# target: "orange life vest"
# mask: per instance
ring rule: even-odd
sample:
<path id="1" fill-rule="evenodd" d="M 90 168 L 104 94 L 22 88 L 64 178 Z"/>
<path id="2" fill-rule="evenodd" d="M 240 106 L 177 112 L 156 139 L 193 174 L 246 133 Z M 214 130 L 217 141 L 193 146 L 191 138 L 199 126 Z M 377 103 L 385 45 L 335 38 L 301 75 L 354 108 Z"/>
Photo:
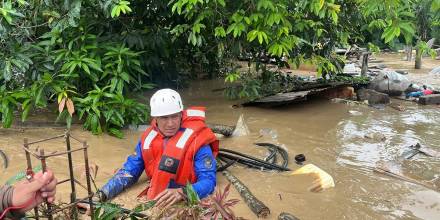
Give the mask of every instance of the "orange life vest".
<path id="1" fill-rule="evenodd" d="M 213 132 L 205 124 L 205 107 L 192 107 L 182 112 L 181 129 L 172 137 L 165 141 L 164 137 L 157 128 L 156 121 L 153 119 L 150 126 L 143 134 L 141 139 L 142 155 L 147 176 L 150 177 L 150 184 L 138 197 L 146 196 L 150 200 L 155 198 L 159 193 L 168 188 L 169 184 L 171 180 L 180 185 L 185 185 L 189 182 L 194 184 L 197 180 L 194 169 L 194 158 L 199 148 L 205 145 L 210 145 L 215 158 L 219 150 L 219 142 Z"/>

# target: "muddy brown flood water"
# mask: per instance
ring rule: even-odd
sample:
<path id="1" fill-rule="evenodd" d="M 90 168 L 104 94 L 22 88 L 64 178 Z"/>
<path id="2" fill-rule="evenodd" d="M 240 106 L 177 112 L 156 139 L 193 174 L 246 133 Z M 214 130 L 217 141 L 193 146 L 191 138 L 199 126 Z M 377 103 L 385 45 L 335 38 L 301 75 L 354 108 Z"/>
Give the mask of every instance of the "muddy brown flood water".
<path id="1" fill-rule="evenodd" d="M 221 139 L 221 146 L 261 157 L 266 156 L 266 150 L 253 146 L 254 142 L 268 141 L 284 146 L 288 151 L 290 158 L 289 168 L 294 169 L 300 168 L 293 161 L 294 155 L 301 153 L 305 155 L 308 162 L 317 165 L 333 176 L 337 187 L 318 193 L 304 191 L 303 182 L 285 174 L 252 170 L 237 166 L 228 169 L 251 189 L 253 193 L 271 209 L 271 214 L 268 219 L 276 219 L 280 212 L 289 212 L 302 219 L 440 219 L 440 193 L 409 183 L 373 172 L 372 168 L 380 161 L 393 161 L 394 169 L 418 180 L 434 184 L 440 189 L 440 158 L 433 158 L 418 154 L 410 161 L 401 160 L 400 155 L 407 150 L 409 145 L 419 142 L 425 147 L 440 151 L 440 121 L 439 106 L 419 106 L 413 103 L 392 100 L 405 106 L 406 111 L 400 112 L 390 108 L 380 110 L 365 106 L 349 106 L 324 100 L 315 100 L 276 109 L 269 109 L 253 107 L 233 109 L 231 105 L 235 102 L 225 100 L 220 93 L 212 93 L 212 89 L 221 87 L 221 81 L 204 81 L 193 83 L 190 89 L 182 91 L 185 105 L 203 105 L 208 107 L 207 112 L 208 122 L 234 125 L 240 114 L 245 115 L 245 120 L 252 134 L 246 137 L 228 138 Z M 87 140 L 90 146 L 89 154 L 90 162 L 100 166 L 96 180 L 98 186 L 102 186 L 105 182 L 133 151 L 141 133 L 127 130 L 125 139 L 118 139 L 107 135 L 95 136 L 75 125 L 72 130 L 72 134 L 81 139 Z M 10 158 L 10 168 L 0 172 L 0 185 L 16 173 L 25 169 L 25 155 L 21 149 L 23 138 L 27 137 L 31 141 L 64 133 L 62 128 L 32 128 L 16 129 L 0 129 L 0 147 Z M 135 196 L 143 190 L 146 181 L 144 175 L 137 184 L 114 200 L 128 208 L 133 207 L 136 203 Z M 48 159 L 47 164 L 53 169 L 60 180 L 68 178 L 67 157 Z M 257 219 L 242 200 L 234 209 L 236 215 L 251 219 Z M 63 149 L 64 144 L 61 140 L 38 145 L 48 152 Z M 82 153 L 74 153 L 75 175 L 81 180 L 82 166 Z M 58 189 L 58 200 L 69 201 L 69 184 L 62 184 Z M 228 182 L 219 172 L 218 177 L 218 187 L 223 188 Z M 229 198 L 241 198 L 234 189 Z M 80 197 L 85 196 L 85 191 L 78 186 Z M 368 138 L 364 136 L 377 136 L 381 138 Z"/>

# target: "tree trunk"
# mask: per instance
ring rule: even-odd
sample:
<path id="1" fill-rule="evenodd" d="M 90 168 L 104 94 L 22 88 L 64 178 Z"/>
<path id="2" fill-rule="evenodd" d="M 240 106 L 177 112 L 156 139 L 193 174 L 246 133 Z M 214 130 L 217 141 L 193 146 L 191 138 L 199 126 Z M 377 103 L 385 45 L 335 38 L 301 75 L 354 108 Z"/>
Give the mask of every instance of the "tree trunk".
<path id="1" fill-rule="evenodd" d="M 416 48 L 415 66 L 415 69 L 421 69 L 422 63 L 422 54 L 419 48 Z"/>
<path id="2" fill-rule="evenodd" d="M 412 61 L 412 45 L 407 45 L 406 48 L 407 58 L 406 56 L 407 60 L 408 61 Z"/>
<path id="3" fill-rule="evenodd" d="M 362 63 L 361 76 L 365 77 L 367 75 L 368 69 L 368 60 L 370 53 L 371 52 L 364 52 L 363 54 Z"/>

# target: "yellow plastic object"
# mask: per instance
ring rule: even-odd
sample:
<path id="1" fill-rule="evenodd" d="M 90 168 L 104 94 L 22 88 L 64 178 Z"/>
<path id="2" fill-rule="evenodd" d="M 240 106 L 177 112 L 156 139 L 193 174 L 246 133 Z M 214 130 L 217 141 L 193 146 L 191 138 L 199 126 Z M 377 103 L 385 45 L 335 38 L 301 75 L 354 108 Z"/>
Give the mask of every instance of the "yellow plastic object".
<path id="1" fill-rule="evenodd" d="M 332 176 L 320 168 L 313 164 L 308 164 L 292 172 L 291 175 L 293 175 L 312 174 L 315 178 L 315 179 L 312 184 L 308 189 L 310 191 L 314 192 L 318 192 L 328 188 L 334 187 L 335 185 L 334 181 Z"/>

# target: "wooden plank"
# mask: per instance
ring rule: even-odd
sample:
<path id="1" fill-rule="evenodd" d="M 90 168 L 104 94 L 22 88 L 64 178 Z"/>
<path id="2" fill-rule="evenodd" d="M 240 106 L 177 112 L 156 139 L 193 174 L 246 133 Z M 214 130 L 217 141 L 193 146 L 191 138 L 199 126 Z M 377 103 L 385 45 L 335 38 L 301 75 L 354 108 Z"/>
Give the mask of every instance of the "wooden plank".
<path id="1" fill-rule="evenodd" d="M 301 99 L 308 95 L 311 91 L 309 89 L 308 91 L 292 92 L 276 94 L 277 95 L 268 96 L 254 101 L 255 103 L 259 103 L 278 102 L 284 102 L 293 101 L 299 99 Z"/>
<path id="2" fill-rule="evenodd" d="M 350 86 L 350 84 L 343 82 L 336 82 L 324 83 L 310 82 L 296 88 L 289 92 L 278 93 L 278 94 L 268 96 L 255 100 L 243 103 L 242 106 L 262 105 L 271 106 L 275 106 L 280 105 L 289 104 L 294 102 L 307 100 L 307 96 L 315 94 L 325 91 L 329 89 L 341 87 L 346 86 Z"/>
<path id="3" fill-rule="evenodd" d="M 275 95 L 269 96 L 256 100 L 252 101 L 242 104 L 244 106 L 255 105 L 264 104 L 277 105 L 288 104 L 294 102 L 307 100 L 307 96 L 310 95 L 314 94 L 330 89 L 330 87 L 326 87 L 328 88 L 323 88 L 304 91 L 289 92 L 285 93 L 280 93 Z"/>

